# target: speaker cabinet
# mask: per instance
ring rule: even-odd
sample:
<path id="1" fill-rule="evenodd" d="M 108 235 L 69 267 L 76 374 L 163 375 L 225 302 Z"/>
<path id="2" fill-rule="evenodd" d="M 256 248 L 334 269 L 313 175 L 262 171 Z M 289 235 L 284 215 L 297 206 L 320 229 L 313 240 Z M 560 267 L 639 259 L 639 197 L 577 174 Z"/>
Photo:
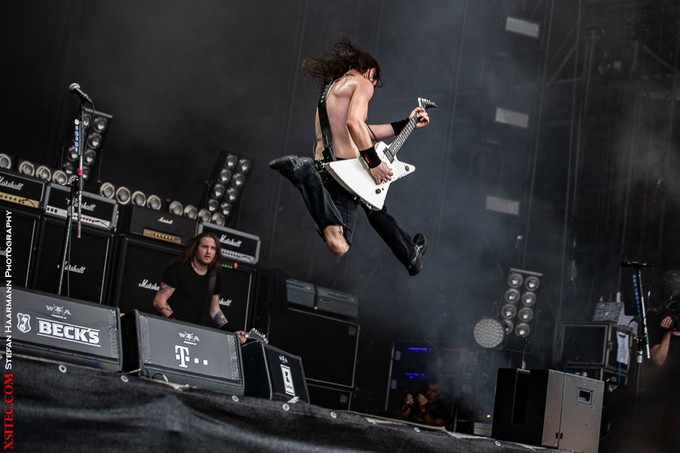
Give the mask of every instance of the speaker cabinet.
<path id="1" fill-rule="evenodd" d="M 29 287 L 30 283 L 33 262 L 35 258 L 35 253 L 38 246 L 39 226 L 40 217 L 37 213 L 33 213 L 19 209 L 7 207 L 0 205 L 0 217 L 3 227 L 3 231 L 5 238 L 0 255 L 2 255 L 0 270 L 4 278 L 11 278 L 15 286 Z"/>
<path id="2" fill-rule="evenodd" d="M 236 334 L 147 314 L 135 310 L 124 315 L 121 320 L 123 343 L 123 369 L 128 372 L 138 372 L 140 376 L 215 390 L 234 395 L 244 395 L 243 368 L 239 341 Z"/>
<path id="3" fill-rule="evenodd" d="M 350 408 L 352 396 L 352 392 L 345 388 L 338 388 L 316 384 L 309 384 L 308 388 L 310 403 L 318 406 L 336 410 L 349 410 Z"/>
<path id="4" fill-rule="evenodd" d="M 296 397 L 305 402 L 310 402 L 302 362 L 300 358 L 259 341 L 247 343 L 242 346 L 242 352 L 245 380 L 245 395 L 287 401 Z"/>
<path id="5" fill-rule="evenodd" d="M 313 381 L 352 388 L 354 382 L 356 359 L 360 327 L 357 323 L 351 322 L 300 310 L 290 308 L 285 311 L 277 313 L 270 313 L 268 319 L 268 325 L 257 326 L 258 330 L 266 332 L 271 345 L 293 354 L 301 357 L 305 365 L 305 374 L 309 382 Z"/>
<path id="6" fill-rule="evenodd" d="M 222 264 L 219 276 L 221 280 L 221 287 L 220 302 L 221 308 L 230 323 L 238 330 L 249 330 L 252 313 L 252 306 L 251 302 L 253 293 L 255 270 L 241 266 L 235 266 L 232 264 Z"/>
<path id="7" fill-rule="evenodd" d="M 569 366 L 587 366 L 592 367 L 599 366 L 615 370 L 619 369 L 626 373 L 630 356 L 628 351 L 632 350 L 632 336 L 630 330 L 611 322 L 584 322 L 578 323 L 564 322 L 562 326 L 562 331 L 560 347 L 560 363 Z M 619 362 L 619 346 L 628 343 L 624 355 L 628 360 L 624 363 Z"/>
<path id="8" fill-rule="evenodd" d="M 90 367 L 118 371 L 122 370 L 122 352 L 118 310 L 114 308 L 92 303 L 74 300 L 50 294 L 16 288 L 9 290 L 3 286 L 0 290 L 0 298 L 3 302 L 11 301 L 11 308 L 14 314 L 0 329 L 4 351 L 6 346 L 14 353 L 68 362 Z"/>
<path id="9" fill-rule="evenodd" d="M 111 263 L 113 236 L 112 232 L 82 226 L 81 237 L 77 239 L 77 232 L 73 228 L 68 265 L 64 275 L 61 295 L 90 302 L 101 303 L 105 302 L 109 272 Z M 34 270 L 31 287 L 38 290 L 58 294 L 65 231 L 66 225 L 64 221 L 55 219 L 43 218 L 39 244 Z"/>
<path id="10" fill-rule="evenodd" d="M 604 390 L 604 381 L 597 380 L 551 370 L 498 369 L 492 429 L 492 438 L 586 453 L 597 453 L 598 449 Z"/>
<path id="11" fill-rule="evenodd" d="M 160 287 L 163 274 L 170 261 L 181 253 L 183 247 L 161 243 L 156 241 L 124 236 L 119 236 L 116 248 L 115 270 L 110 301 L 112 305 L 119 307 L 121 312 L 126 313 L 136 309 L 142 312 L 157 314 L 152 304 L 154 296 Z"/>

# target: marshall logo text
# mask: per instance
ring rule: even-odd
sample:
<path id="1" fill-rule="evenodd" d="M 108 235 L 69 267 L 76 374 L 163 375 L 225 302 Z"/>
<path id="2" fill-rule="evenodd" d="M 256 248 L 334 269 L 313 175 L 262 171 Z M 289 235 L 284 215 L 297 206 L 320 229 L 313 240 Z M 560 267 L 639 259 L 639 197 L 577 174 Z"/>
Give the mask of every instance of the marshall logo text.
<path id="1" fill-rule="evenodd" d="M 225 234 L 222 234 L 219 239 L 221 244 L 228 245 L 238 248 L 240 248 L 242 244 L 243 240 L 235 240 L 226 236 Z"/>
<path id="2" fill-rule="evenodd" d="M 24 183 L 19 183 L 5 179 L 5 177 L 4 176 L 0 176 L 0 186 L 11 189 L 19 191 L 23 190 Z"/>
<path id="3" fill-rule="evenodd" d="M 158 284 L 149 282 L 149 279 L 145 279 L 140 283 L 137 285 L 141 288 L 142 288 L 150 290 L 157 291 L 161 288 Z"/>

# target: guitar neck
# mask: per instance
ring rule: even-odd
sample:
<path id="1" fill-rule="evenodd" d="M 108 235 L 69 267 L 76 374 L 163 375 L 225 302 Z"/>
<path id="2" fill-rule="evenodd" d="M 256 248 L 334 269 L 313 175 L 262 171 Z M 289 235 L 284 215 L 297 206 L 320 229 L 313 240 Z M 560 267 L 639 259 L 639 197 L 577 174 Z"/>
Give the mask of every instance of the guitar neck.
<path id="1" fill-rule="evenodd" d="M 389 159 L 390 162 L 393 162 L 395 158 L 397 153 L 400 149 L 406 140 L 415 128 L 416 124 L 418 120 L 417 116 L 410 119 L 403 129 L 395 139 L 388 147 L 384 152 L 385 156 Z"/>

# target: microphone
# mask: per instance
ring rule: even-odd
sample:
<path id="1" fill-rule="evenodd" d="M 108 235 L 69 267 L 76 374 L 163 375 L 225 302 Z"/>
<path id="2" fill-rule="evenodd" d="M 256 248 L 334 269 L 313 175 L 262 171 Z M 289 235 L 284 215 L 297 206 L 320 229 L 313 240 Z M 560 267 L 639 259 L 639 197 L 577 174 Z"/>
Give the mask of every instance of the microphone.
<path id="1" fill-rule="evenodd" d="M 637 268 L 648 267 L 652 267 L 652 265 L 643 262 L 633 261 L 624 260 L 622 261 L 621 262 L 621 266 L 624 267 L 632 267 Z"/>
<path id="2" fill-rule="evenodd" d="M 71 84 L 70 84 L 68 90 L 77 95 L 81 100 L 82 101 L 87 102 L 93 105 L 92 101 L 86 93 L 82 91 L 79 84 L 77 83 L 73 83 Z"/>

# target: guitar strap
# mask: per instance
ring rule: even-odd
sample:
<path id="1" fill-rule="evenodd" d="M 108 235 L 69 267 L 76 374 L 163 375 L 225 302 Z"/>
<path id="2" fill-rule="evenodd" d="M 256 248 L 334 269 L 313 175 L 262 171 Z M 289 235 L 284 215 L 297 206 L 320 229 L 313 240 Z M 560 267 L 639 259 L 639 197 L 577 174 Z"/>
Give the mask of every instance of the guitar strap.
<path id="1" fill-rule="evenodd" d="M 200 324 L 209 327 L 214 327 L 212 320 L 210 316 L 210 304 L 215 287 L 216 281 L 216 274 L 212 274 L 209 281 L 208 288 L 207 298 L 205 300 L 204 305 L 201 316 Z"/>
<path id="2" fill-rule="evenodd" d="M 322 133 L 323 145 L 324 143 L 323 157 L 326 162 L 335 160 L 335 156 L 332 143 L 330 131 L 330 126 L 326 108 L 327 97 L 333 82 L 329 82 L 324 88 L 319 99 L 318 108 L 319 121 Z"/>

